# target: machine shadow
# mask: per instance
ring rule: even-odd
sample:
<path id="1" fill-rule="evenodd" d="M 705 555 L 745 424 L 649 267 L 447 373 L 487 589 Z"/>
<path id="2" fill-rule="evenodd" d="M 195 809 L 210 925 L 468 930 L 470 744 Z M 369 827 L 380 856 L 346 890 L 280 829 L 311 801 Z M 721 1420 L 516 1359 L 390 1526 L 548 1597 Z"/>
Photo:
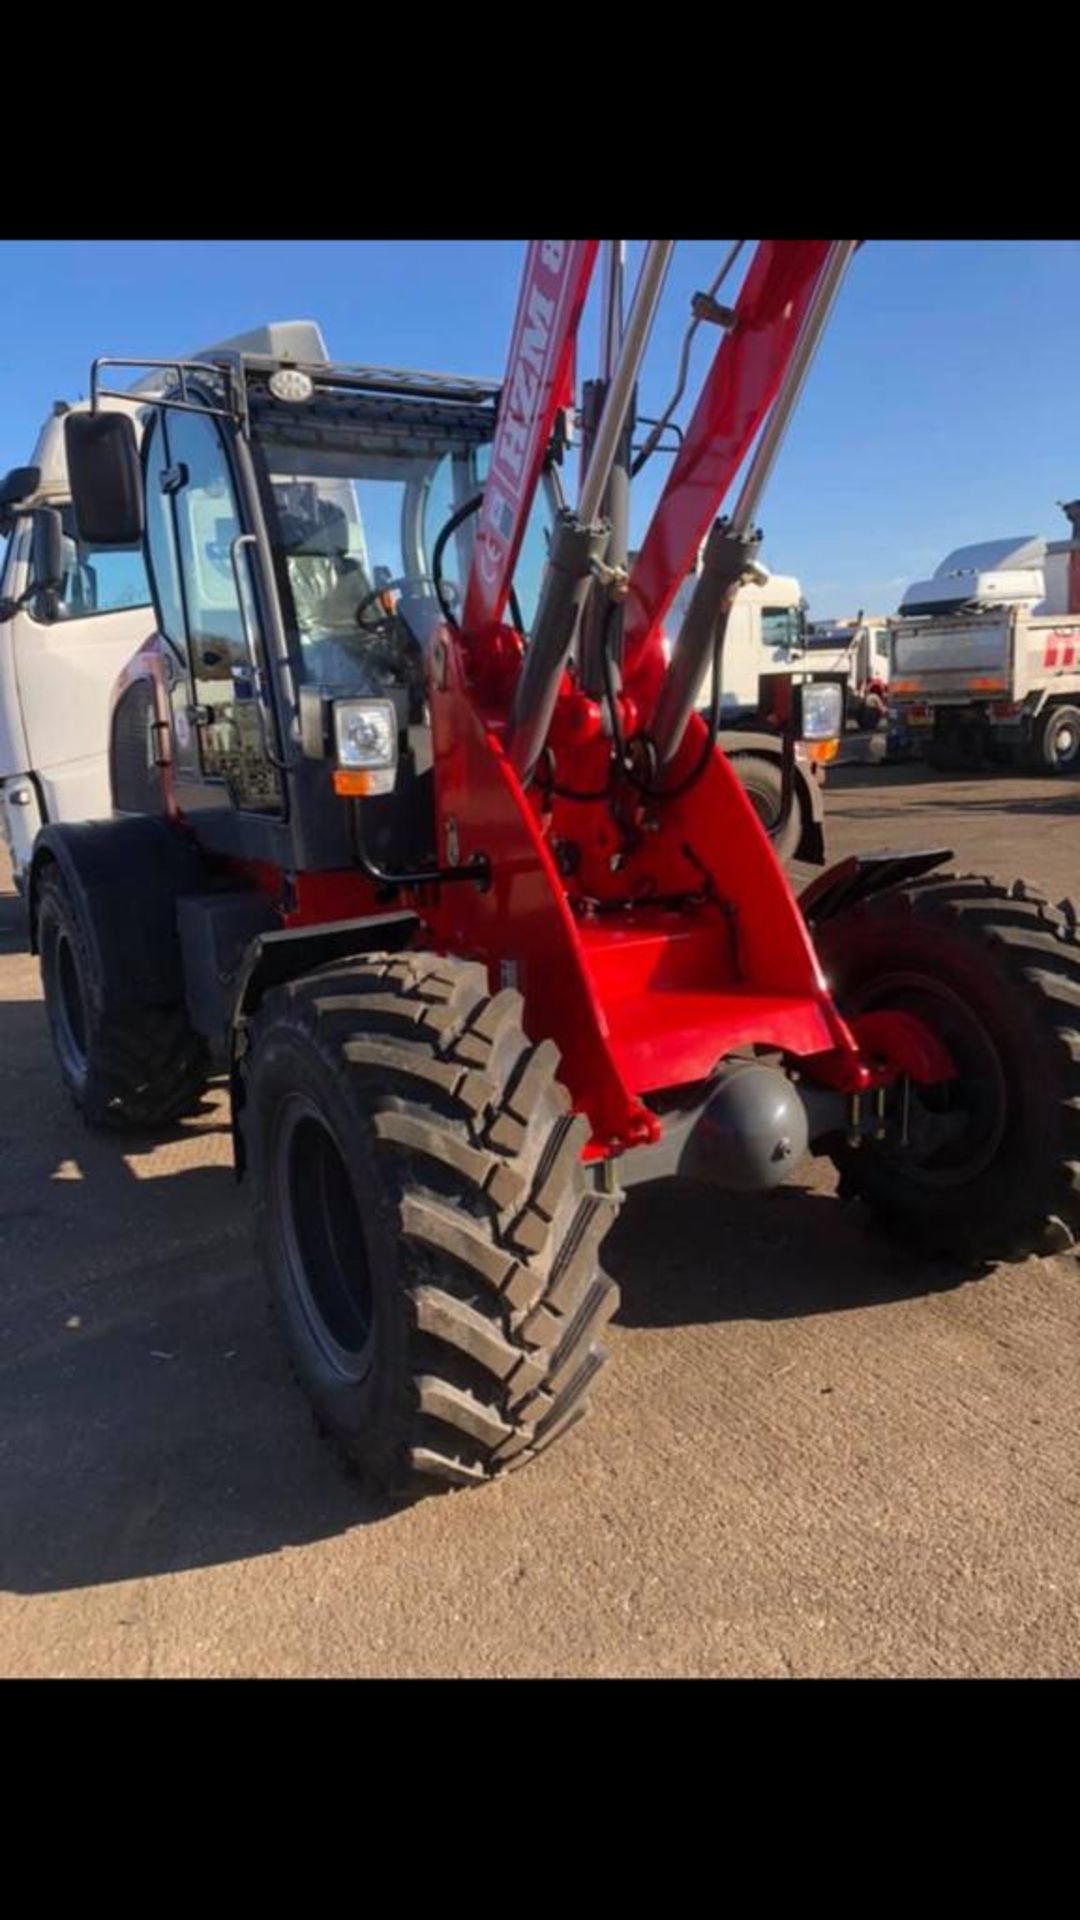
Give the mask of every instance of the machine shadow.
<path id="1" fill-rule="evenodd" d="M 631 1192 L 604 1247 L 604 1264 L 622 1290 L 621 1323 L 637 1327 L 659 1327 L 741 1320 L 776 1320 L 847 1311 L 949 1289 L 973 1277 L 972 1270 L 952 1261 L 922 1258 L 886 1239 L 860 1205 L 841 1204 L 832 1193 L 811 1190 L 794 1181 L 768 1196 L 722 1193 L 689 1181 L 673 1180 Z"/>
<path id="2" fill-rule="evenodd" d="M 953 813 L 959 803 L 954 788 L 960 785 L 977 788 L 982 780 L 1014 780 L 1020 790 L 1012 794 L 997 792 L 985 800 L 966 792 L 961 803 L 964 813 L 1010 814 L 1025 817 L 1067 817 L 1080 812 L 1080 781 L 1014 773 L 1000 768 L 944 775 L 921 764 L 884 764 L 842 764 L 829 771 L 828 791 L 830 811 L 839 817 L 850 811 L 841 804 L 846 794 L 877 791 L 884 794 L 888 804 L 873 809 L 873 818 L 911 818 L 919 814 L 928 815 Z M 858 817 L 867 818 L 865 807 L 858 808 Z M 920 789 L 932 789 L 925 797 Z"/>
<path id="3" fill-rule="evenodd" d="M 25 909 L 17 894 L 0 893 L 0 954 L 29 952 L 29 932 Z"/>
<path id="4" fill-rule="evenodd" d="M 0 1002 L 0 1089 L 7 1104 L 18 1086 L 33 1112 L 24 1127 L 8 1103 L 0 1126 L 0 1589 L 29 1594 L 90 1587 L 261 1556 L 338 1534 L 394 1510 L 365 1496 L 318 1434 L 269 1321 L 264 1284 L 251 1255 L 247 1203 L 218 1138 L 219 1164 L 191 1166 L 191 1136 L 218 1136 L 224 1123 L 220 1102 L 208 1101 L 193 1123 L 150 1138 L 93 1134 L 74 1119 L 45 1059 L 42 1005 Z"/>

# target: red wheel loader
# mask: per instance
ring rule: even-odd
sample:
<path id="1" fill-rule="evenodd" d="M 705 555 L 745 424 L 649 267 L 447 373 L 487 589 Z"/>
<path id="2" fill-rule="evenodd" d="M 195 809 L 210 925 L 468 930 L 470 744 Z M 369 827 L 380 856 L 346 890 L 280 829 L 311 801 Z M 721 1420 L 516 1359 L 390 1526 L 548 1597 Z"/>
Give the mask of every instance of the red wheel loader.
<path id="1" fill-rule="evenodd" d="M 323 1427 L 373 1486 L 396 1495 L 485 1481 L 533 1458 L 583 1415 L 617 1293 L 601 1264 L 602 1243 L 624 1187 L 678 1172 L 726 1189 L 774 1188 L 809 1151 L 832 1156 L 847 1187 L 914 1244 L 984 1263 L 1073 1246 L 1080 1231 L 1080 941 L 1075 914 L 1023 884 L 951 874 L 941 847 L 843 860 L 796 897 L 717 741 L 718 710 L 696 711 L 707 673 L 719 689 L 727 608 L 755 567 L 757 504 L 856 242 L 760 241 L 730 308 L 706 301 L 719 344 L 646 536 L 628 570 L 626 508 L 636 378 L 674 243 L 650 241 L 624 318 L 608 242 L 604 358 L 575 507 L 562 499 L 559 458 L 573 396 L 575 338 L 600 242 L 532 242 L 502 384 L 237 351 L 146 367 L 156 378 L 140 434 L 95 364 L 90 410 L 67 417 L 67 453 L 80 537 L 98 547 L 143 544 L 158 628 L 122 677 L 112 712 L 113 818 L 41 831 L 33 856 L 29 905 L 62 1077 L 90 1124 L 142 1128 L 182 1116 L 214 1071 L 229 1074 L 238 1173 L 250 1184 L 259 1250 L 295 1369 Z M 836 731 L 832 688 L 771 687 L 790 738 Z M 661 622 L 705 538 L 704 566 L 669 663 Z M 547 549 L 527 613 L 528 546 L 547 504 Z M 716 516 L 745 459 L 745 480 L 727 518 Z"/>

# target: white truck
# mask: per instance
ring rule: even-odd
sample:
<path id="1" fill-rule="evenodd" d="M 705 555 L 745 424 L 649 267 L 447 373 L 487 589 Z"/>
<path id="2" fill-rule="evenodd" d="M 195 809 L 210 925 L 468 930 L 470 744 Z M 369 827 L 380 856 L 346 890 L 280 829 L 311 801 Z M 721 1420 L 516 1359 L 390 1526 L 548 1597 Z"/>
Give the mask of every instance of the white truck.
<path id="1" fill-rule="evenodd" d="M 944 770 L 972 769 L 991 762 L 1057 774 L 1080 773 L 1080 500 L 1065 507 L 1073 537 L 1053 543 L 1031 536 L 982 543 L 951 552 L 930 580 L 915 583 L 905 591 L 898 618 L 892 622 L 889 709 L 890 752 L 921 750 L 929 763 Z"/>

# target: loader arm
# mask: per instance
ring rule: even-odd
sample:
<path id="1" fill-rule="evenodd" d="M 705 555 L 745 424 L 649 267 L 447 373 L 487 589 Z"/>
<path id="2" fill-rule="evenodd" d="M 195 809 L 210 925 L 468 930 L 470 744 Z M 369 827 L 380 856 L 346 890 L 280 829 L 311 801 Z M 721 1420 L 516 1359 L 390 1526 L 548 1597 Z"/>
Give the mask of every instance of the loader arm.
<path id="1" fill-rule="evenodd" d="M 427 916 L 445 950 L 485 960 L 493 980 L 519 987 L 537 1031 L 553 1036 L 576 1105 L 591 1118 L 593 1153 L 617 1152 L 658 1136 L 652 1094 L 703 1078 L 748 1040 L 808 1062 L 837 1085 L 858 1089 L 872 1079 L 854 1032 L 836 1012 L 795 899 L 743 787 L 684 698 L 665 701 L 660 622 L 713 516 L 759 434 L 736 511 L 747 523 L 826 318 L 851 242 L 760 242 L 630 581 L 623 687 L 596 698 L 582 685 L 573 658 L 583 596 L 612 587 L 604 562 L 607 525 L 598 511 L 605 480 L 592 451 L 578 507 L 558 515 L 529 640 L 499 622 L 558 407 L 566 402 L 576 333 L 598 242 L 535 242 L 529 249 L 461 627 L 445 626 L 436 656 L 431 706 L 441 856 L 491 876 L 490 883 L 442 889 Z M 608 391 L 629 398 L 665 268 L 667 242 L 647 247 L 622 348 L 633 339 L 634 365 L 617 365 Z M 661 708 L 668 715 L 669 750 L 661 764 L 664 785 L 650 789 L 613 747 L 613 733 L 643 741 Z M 605 441 L 613 447 L 618 417 L 613 410 Z"/>

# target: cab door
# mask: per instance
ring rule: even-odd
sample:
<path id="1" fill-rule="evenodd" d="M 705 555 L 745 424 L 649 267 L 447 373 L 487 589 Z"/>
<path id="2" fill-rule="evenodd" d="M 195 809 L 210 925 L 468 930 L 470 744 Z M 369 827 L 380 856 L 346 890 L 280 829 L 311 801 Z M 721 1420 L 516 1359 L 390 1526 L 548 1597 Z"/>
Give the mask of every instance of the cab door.
<path id="1" fill-rule="evenodd" d="M 108 765 L 109 725 L 112 691 L 120 673 L 155 628 L 145 568 L 139 552 L 94 549 L 78 541 L 72 507 L 62 506 L 65 572 L 59 593 L 32 595 L 11 619 L 11 655 L 28 765 L 15 771 L 34 772 L 49 820 L 70 821 L 108 817 L 111 811 Z M 22 565 L 15 568 L 12 584 L 20 593 L 34 584 L 29 517 L 21 550 Z"/>
<path id="2" fill-rule="evenodd" d="M 210 823 L 209 816 L 281 815 L 282 785 L 267 704 L 261 696 L 261 651 L 258 616 L 236 484 L 223 437 L 213 416 L 193 411 L 163 410 L 152 426 L 144 448 L 147 543 L 161 629 L 169 647 L 175 798 L 180 810 Z"/>

